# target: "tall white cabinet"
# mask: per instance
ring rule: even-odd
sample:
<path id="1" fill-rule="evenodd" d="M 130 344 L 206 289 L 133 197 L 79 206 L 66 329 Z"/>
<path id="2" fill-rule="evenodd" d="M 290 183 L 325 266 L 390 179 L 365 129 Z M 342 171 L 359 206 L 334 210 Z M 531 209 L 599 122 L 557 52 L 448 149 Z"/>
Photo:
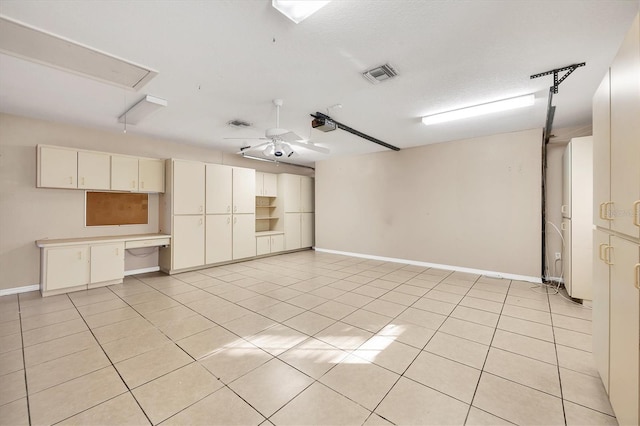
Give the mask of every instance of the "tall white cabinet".
<path id="1" fill-rule="evenodd" d="M 314 243 L 314 181 L 311 177 L 289 174 L 280 174 L 278 178 L 278 211 L 282 212 L 282 222 L 278 227 L 284 231 L 285 240 L 284 243 L 284 250 L 291 250 L 312 247 Z"/>
<path id="2" fill-rule="evenodd" d="M 637 15 L 633 24 L 601 85 L 596 92 L 593 102 L 594 176 L 594 250 L 593 350 L 598 370 L 608 392 L 613 409 L 620 424 L 640 424 L 640 133 L 640 29 L 640 21 Z"/>

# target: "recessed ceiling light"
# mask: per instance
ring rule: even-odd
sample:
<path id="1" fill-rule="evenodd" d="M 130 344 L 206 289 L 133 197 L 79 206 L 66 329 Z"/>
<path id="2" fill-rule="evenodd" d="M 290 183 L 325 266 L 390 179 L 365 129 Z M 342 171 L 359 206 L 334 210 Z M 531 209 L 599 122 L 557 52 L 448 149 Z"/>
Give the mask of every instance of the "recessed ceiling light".
<path id="1" fill-rule="evenodd" d="M 488 103 L 463 108 L 422 117 L 422 124 L 429 125 L 440 123 L 477 116 L 488 114 L 496 112 L 514 109 L 530 106 L 534 104 L 535 100 L 534 93 L 522 96 L 516 97 Z"/>
<path id="2" fill-rule="evenodd" d="M 272 0 L 272 6 L 288 18 L 297 24 L 315 13 L 323 7 L 327 5 L 331 1 L 309 0 Z"/>

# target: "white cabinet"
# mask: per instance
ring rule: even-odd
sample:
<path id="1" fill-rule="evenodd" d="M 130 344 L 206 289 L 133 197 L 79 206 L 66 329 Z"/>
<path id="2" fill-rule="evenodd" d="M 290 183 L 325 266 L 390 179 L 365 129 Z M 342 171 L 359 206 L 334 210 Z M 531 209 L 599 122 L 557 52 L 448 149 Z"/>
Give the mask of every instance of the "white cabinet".
<path id="1" fill-rule="evenodd" d="M 313 178 L 303 176 L 287 174 L 281 174 L 278 178 L 278 210 L 284 212 L 283 223 L 279 228 L 285 232 L 285 250 L 291 250 L 312 247 L 314 240 L 314 182 Z"/>
<path id="2" fill-rule="evenodd" d="M 272 235 L 265 235 L 256 237 L 256 249 L 257 255 L 262 255 L 280 252 L 284 250 L 284 234 L 274 234 Z"/>
<path id="3" fill-rule="evenodd" d="M 593 100 L 593 187 L 593 199 L 594 203 L 593 212 L 594 224 L 599 227 L 608 229 L 610 225 L 606 212 L 607 207 L 606 203 L 611 199 L 610 190 L 610 78 L 608 70 L 606 75 L 602 82 L 595 93 Z"/>
<path id="4" fill-rule="evenodd" d="M 640 296 L 638 277 L 640 266 L 640 245 L 616 236 L 610 236 L 611 246 L 609 257 L 610 267 L 610 342 L 610 361 L 609 396 L 619 424 L 639 424 L 640 394 Z"/>
<path id="5" fill-rule="evenodd" d="M 172 269 L 178 270 L 182 269 L 195 267 L 204 265 L 205 261 L 205 231 L 204 216 L 198 215 L 178 215 L 173 217 L 172 244 L 173 265 Z"/>
<path id="6" fill-rule="evenodd" d="M 38 164 L 37 183 L 37 187 L 60 188 L 77 188 L 77 150 L 45 146 L 39 146 L 37 150 L 37 160 Z"/>
<path id="7" fill-rule="evenodd" d="M 300 176 L 300 211 L 307 213 L 315 211 L 314 204 L 314 179 L 306 176 Z"/>
<path id="8" fill-rule="evenodd" d="M 235 166 L 232 170 L 233 179 L 232 190 L 233 209 L 232 213 L 237 214 L 255 214 L 255 169 L 237 168 Z"/>
<path id="9" fill-rule="evenodd" d="M 300 230 L 301 238 L 301 242 L 300 244 L 302 248 L 312 247 L 314 243 L 314 213 L 303 213 L 300 215 L 301 223 L 301 232 Z"/>
<path id="10" fill-rule="evenodd" d="M 213 264 L 232 260 L 232 246 L 233 242 L 232 235 L 232 217 L 229 213 L 222 215 L 206 215 L 206 264 Z"/>
<path id="11" fill-rule="evenodd" d="M 286 213 L 291 212 L 301 212 L 301 199 L 300 195 L 301 187 L 301 176 L 288 174 L 280 174 L 278 180 L 278 188 L 279 198 L 281 201 L 283 208 L 282 210 Z"/>
<path id="12" fill-rule="evenodd" d="M 113 155 L 111 157 L 111 190 L 124 191 L 138 191 L 138 159 L 134 157 Z"/>
<path id="13" fill-rule="evenodd" d="M 90 283 L 99 283 L 107 281 L 124 279 L 124 254 L 125 246 L 123 242 L 97 245 L 92 245 L 90 249 Z"/>
<path id="14" fill-rule="evenodd" d="M 111 163 L 111 156 L 106 153 L 83 151 L 77 152 L 77 179 L 78 183 L 77 187 L 83 189 L 110 190 Z"/>
<path id="15" fill-rule="evenodd" d="M 238 215 L 233 215 L 233 247 L 232 251 L 233 259 L 241 259 L 256 256 L 255 231 L 255 214 L 240 214 Z"/>
<path id="16" fill-rule="evenodd" d="M 88 245 L 78 245 L 76 246 L 49 248 L 43 250 L 41 268 L 42 292 L 44 296 L 49 292 L 88 284 L 90 280 L 90 249 Z"/>
<path id="17" fill-rule="evenodd" d="M 301 213 L 284 213 L 284 224 L 285 246 L 285 250 L 293 250 L 302 248 L 301 241 Z"/>
<path id="18" fill-rule="evenodd" d="M 233 168 L 230 166 L 214 164 L 206 164 L 206 214 L 230 214 L 232 205 Z"/>
<path id="19" fill-rule="evenodd" d="M 173 160 L 173 169 L 172 173 L 173 183 L 172 195 L 173 211 L 173 215 L 203 215 L 205 203 L 205 167 L 204 163 L 192 161 L 180 160 Z"/>
<path id="20" fill-rule="evenodd" d="M 278 175 L 269 173 L 256 172 L 255 195 L 263 197 L 277 197 Z"/>
<path id="21" fill-rule="evenodd" d="M 165 176 L 164 174 L 165 164 L 164 160 L 156 159 L 150 159 L 138 158 L 138 171 L 139 191 L 144 192 L 152 192 L 163 193 L 165 190 Z"/>
<path id="22" fill-rule="evenodd" d="M 593 354 L 596 366 L 607 392 L 609 388 L 609 313 L 610 293 L 609 284 L 610 280 L 609 273 L 609 267 L 605 260 L 605 256 L 609 256 L 609 234 L 600 230 L 593 230 L 593 300 L 592 315 L 594 320 L 592 324 Z"/>

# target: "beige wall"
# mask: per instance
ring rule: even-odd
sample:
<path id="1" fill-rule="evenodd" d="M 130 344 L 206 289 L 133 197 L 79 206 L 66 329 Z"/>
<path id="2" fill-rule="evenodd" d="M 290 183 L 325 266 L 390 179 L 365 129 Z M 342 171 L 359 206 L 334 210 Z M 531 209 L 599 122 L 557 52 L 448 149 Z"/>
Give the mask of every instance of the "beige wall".
<path id="1" fill-rule="evenodd" d="M 316 164 L 316 248 L 380 256 L 536 277 L 540 277 L 541 257 L 541 128 L 526 131 L 424 146 L 405 150 L 326 160 Z"/>
<path id="2" fill-rule="evenodd" d="M 201 147 L 196 147 L 159 139 L 139 136 L 130 130 L 127 134 L 97 130 L 4 114 L 0 114 L 0 290 L 31 285 L 39 284 L 40 253 L 34 241 L 45 238 L 61 238 L 158 232 L 159 194 L 150 195 L 149 225 L 122 226 L 85 228 L 84 223 L 84 191 L 36 188 L 36 145 L 41 144 L 72 147 L 84 149 L 157 158 L 180 158 L 252 168 L 262 171 L 276 173 L 292 173 L 310 175 L 311 170 L 244 159 L 239 156 Z M 157 254 L 138 258 L 128 254 L 126 260 L 126 270 L 138 269 L 158 265 Z M 136 251 L 144 254 L 148 249 Z"/>
<path id="3" fill-rule="evenodd" d="M 547 145 L 547 175 L 546 184 L 547 188 L 546 207 L 546 221 L 553 223 L 559 230 L 562 222 L 561 204 L 562 206 L 563 160 L 563 155 L 568 143 L 564 142 L 562 143 L 551 143 Z M 562 261 L 555 261 L 555 252 L 563 253 L 563 249 L 562 240 L 559 233 L 548 223 L 546 229 L 547 241 L 546 249 L 548 264 L 548 275 L 552 277 L 560 277 L 563 268 Z"/>

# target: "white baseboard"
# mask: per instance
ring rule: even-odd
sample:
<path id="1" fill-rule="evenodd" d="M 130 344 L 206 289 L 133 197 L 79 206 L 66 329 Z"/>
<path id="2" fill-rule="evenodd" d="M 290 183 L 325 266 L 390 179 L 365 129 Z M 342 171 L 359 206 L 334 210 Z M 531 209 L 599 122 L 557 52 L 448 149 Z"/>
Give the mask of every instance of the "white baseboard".
<path id="1" fill-rule="evenodd" d="M 393 258 L 357 253 L 346 252 L 320 248 L 315 247 L 315 250 L 319 252 L 342 255 L 375 260 L 406 264 L 430 268 L 434 268 L 460 272 L 478 274 L 494 278 L 507 279 L 536 283 L 540 284 L 543 280 L 539 277 L 528 276 L 499 272 L 462 267 L 410 260 L 405 259 Z"/>
<path id="2" fill-rule="evenodd" d="M 146 273 L 159 271 L 160 267 L 158 266 L 154 266 L 156 267 L 151 267 L 138 269 L 126 271 L 125 270 L 124 275 L 127 276 L 141 274 Z"/>
<path id="3" fill-rule="evenodd" d="M 34 291 L 39 291 L 40 289 L 40 285 L 38 284 L 33 284 L 35 285 L 31 285 L 0 290 L 0 297 L 3 296 L 22 293 Z"/>

